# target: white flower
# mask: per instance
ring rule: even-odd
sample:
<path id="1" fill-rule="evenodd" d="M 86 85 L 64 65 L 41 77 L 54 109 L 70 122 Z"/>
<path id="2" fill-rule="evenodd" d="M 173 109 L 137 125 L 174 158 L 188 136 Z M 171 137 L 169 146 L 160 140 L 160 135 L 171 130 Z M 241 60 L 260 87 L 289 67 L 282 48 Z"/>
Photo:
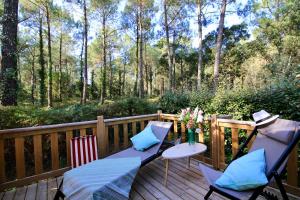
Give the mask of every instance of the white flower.
<path id="1" fill-rule="evenodd" d="M 204 118 L 203 115 L 203 111 L 201 110 L 198 112 L 197 123 L 202 123 Z"/>
<path id="2" fill-rule="evenodd" d="M 198 114 L 198 109 L 199 111 L 198 107 L 199 106 L 197 106 L 194 111 L 193 114 L 194 112 L 193 119 L 196 119 Z"/>

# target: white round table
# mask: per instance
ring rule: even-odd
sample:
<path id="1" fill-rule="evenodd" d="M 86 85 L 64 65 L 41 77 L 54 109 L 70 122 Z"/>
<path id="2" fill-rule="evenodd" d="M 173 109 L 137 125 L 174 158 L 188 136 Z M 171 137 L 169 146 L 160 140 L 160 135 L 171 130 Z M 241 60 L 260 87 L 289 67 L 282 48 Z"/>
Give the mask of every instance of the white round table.
<path id="1" fill-rule="evenodd" d="M 188 143 L 183 143 L 176 145 L 164 151 L 162 154 L 163 159 L 166 159 L 166 168 L 165 181 L 164 183 L 166 187 L 167 181 L 169 164 L 169 160 L 172 159 L 184 158 L 188 158 L 187 166 L 189 169 L 190 163 L 190 158 L 191 156 L 205 152 L 207 150 L 207 146 L 201 143 L 190 144 Z"/>

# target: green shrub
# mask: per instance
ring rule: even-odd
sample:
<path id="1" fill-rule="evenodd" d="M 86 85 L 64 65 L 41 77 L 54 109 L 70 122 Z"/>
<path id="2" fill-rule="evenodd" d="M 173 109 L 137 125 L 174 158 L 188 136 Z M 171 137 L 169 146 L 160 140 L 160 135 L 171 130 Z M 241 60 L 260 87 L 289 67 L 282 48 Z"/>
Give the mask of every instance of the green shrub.
<path id="1" fill-rule="evenodd" d="M 125 116 L 145 114 L 156 113 L 158 108 L 156 102 L 150 102 L 145 99 L 141 99 L 133 97 L 128 97 L 115 102 L 107 103 L 103 105 L 99 105 L 98 103 L 88 103 L 84 105 L 78 104 L 62 106 L 61 107 L 49 109 L 31 106 L 0 107 L 0 130 L 3 129 L 44 125 L 65 123 L 91 120 L 95 120 L 97 116 L 102 115 L 106 118 L 109 118 Z"/>
<path id="2" fill-rule="evenodd" d="M 190 103 L 190 98 L 188 94 L 181 94 L 177 93 L 167 92 L 167 93 L 163 95 L 160 99 L 160 108 L 163 112 L 173 114 L 177 113 L 181 110 L 180 109 L 188 107 Z"/>

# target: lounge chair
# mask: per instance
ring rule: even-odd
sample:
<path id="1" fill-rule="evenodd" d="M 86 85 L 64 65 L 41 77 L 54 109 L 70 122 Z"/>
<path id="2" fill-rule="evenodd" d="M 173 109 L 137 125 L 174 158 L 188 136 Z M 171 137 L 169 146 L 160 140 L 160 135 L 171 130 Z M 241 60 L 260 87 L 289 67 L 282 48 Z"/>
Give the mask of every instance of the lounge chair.
<path id="1" fill-rule="evenodd" d="M 300 123 L 295 121 L 285 120 L 281 119 L 277 119 L 276 121 L 268 126 L 256 127 L 246 141 L 241 147 L 236 155 L 233 160 L 234 160 L 242 156 L 245 149 L 253 137 L 256 135 L 256 137 L 249 152 L 255 151 L 255 150 L 263 148 L 265 149 L 265 155 L 267 167 L 266 172 L 266 176 L 269 182 L 270 183 L 274 181 L 276 182 L 282 195 L 283 199 L 288 199 L 287 195 L 280 178 L 283 173 L 287 163 L 288 157 L 292 150 L 298 143 L 300 139 L 300 132 L 299 127 Z M 222 174 L 222 172 L 213 169 L 203 164 L 199 164 L 200 169 L 210 185 L 209 190 L 204 199 L 208 199 L 210 195 L 214 192 L 216 192 L 226 197 L 234 200 L 243 199 L 255 199 L 262 194 L 264 189 L 267 185 L 256 188 L 252 190 L 242 191 L 237 191 L 220 187 L 215 184 L 215 182 Z"/>
<path id="2" fill-rule="evenodd" d="M 162 152 L 167 148 L 170 147 L 171 144 L 165 141 L 165 139 L 173 123 L 171 122 L 151 121 L 150 121 L 147 126 L 147 127 L 151 125 L 152 125 L 152 130 L 154 134 L 160 141 L 161 142 L 151 147 L 145 151 L 138 151 L 131 147 L 127 149 L 107 157 L 105 158 L 115 158 L 134 157 L 140 157 L 142 162 L 141 166 L 143 166 L 160 156 L 161 156 Z"/>
<path id="3" fill-rule="evenodd" d="M 152 130 L 155 135 L 160 141 L 159 143 L 155 145 L 144 151 L 138 151 L 131 147 L 107 157 L 106 158 L 119 158 L 140 157 L 141 159 L 141 166 L 143 166 L 160 156 L 164 150 L 170 146 L 170 144 L 166 142 L 164 142 L 167 135 L 173 123 L 169 122 L 154 121 L 150 121 L 147 126 L 147 127 L 151 125 Z M 78 166 L 78 161 L 74 161 L 79 159 L 78 158 L 82 156 L 84 154 L 77 154 L 79 155 L 71 154 L 72 160 L 72 168 L 79 166 L 79 165 L 89 163 L 87 162 L 83 162 L 83 158 L 80 158 L 81 161 Z M 54 199 L 57 200 L 60 198 L 64 198 L 65 196 L 62 191 L 62 189 L 63 181 L 62 181 L 56 194 Z M 87 145 L 95 147 L 96 143 L 92 144 L 92 143 Z M 76 151 L 72 148 L 71 147 L 71 152 L 75 152 Z M 93 142 L 96 140 L 91 140 L 91 139 L 87 141 Z M 87 138 L 80 138 L 85 140 Z M 76 139 L 79 140 L 79 138 Z M 70 146 L 73 147 L 73 145 Z M 97 145 L 96 148 L 97 150 Z M 91 161 L 94 159 L 90 160 Z"/>

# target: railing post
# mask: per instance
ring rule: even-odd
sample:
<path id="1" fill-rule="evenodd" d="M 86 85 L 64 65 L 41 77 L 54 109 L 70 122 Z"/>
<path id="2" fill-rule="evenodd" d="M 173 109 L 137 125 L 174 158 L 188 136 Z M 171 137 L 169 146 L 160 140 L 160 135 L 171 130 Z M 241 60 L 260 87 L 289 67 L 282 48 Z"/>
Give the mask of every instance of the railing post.
<path id="1" fill-rule="evenodd" d="M 4 139 L 0 139 L 0 164 L 1 162 L 0 167 L 0 184 L 4 182 L 5 182 L 5 164 L 4 149 Z"/>
<path id="2" fill-rule="evenodd" d="M 293 150 L 290 155 L 288 160 L 287 169 L 287 183 L 292 186 L 297 187 L 298 183 L 298 179 L 297 164 L 298 154 L 297 149 L 298 151 L 298 144 Z"/>
<path id="3" fill-rule="evenodd" d="M 161 117 L 162 111 L 160 110 L 157 111 L 158 117 L 158 121 L 161 121 Z"/>
<path id="4" fill-rule="evenodd" d="M 108 138 L 106 134 L 105 128 L 104 117 L 102 116 L 98 116 L 97 119 L 97 134 L 96 132 L 98 146 L 99 148 L 99 158 L 102 158 L 106 156 L 107 155 L 108 143 Z"/>
<path id="5" fill-rule="evenodd" d="M 211 121 L 211 125 L 212 143 L 212 151 L 211 149 L 212 155 L 212 164 L 215 169 L 219 169 L 219 134 L 217 122 L 217 117 L 216 115 L 212 115 Z"/>

